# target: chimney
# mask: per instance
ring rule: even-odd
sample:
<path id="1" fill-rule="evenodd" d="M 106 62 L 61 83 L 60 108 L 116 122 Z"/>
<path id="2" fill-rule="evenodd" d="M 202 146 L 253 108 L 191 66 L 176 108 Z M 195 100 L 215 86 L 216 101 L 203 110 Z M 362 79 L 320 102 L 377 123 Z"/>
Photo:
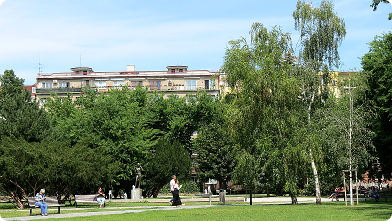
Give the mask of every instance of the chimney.
<path id="1" fill-rule="evenodd" d="M 127 65 L 127 72 L 131 72 L 135 71 L 135 65 Z"/>

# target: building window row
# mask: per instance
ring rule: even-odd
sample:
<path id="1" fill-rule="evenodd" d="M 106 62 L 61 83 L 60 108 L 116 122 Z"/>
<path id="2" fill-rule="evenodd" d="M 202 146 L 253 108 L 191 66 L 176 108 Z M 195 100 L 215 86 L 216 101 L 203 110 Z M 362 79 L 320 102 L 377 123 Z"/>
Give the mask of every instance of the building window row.
<path id="1" fill-rule="evenodd" d="M 208 90 L 215 89 L 215 80 L 208 80 L 200 81 L 200 79 L 196 80 L 191 80 L 185 80 L 185 84 L 174 84 L 172 80 L 163 81 L 157 80 L 150 80 L 148 85 L 150 90 L 159 90 L 163 89 L 172 90 L 197 90 L 204 89 Z M 121 88 L 121 87 L 129 84 L 130 87 L 134 88 L 138 86 L 144 86 L 142 80 L 135 80 L 128 83 L 124 80 L 116 80 L 111 82 L 113 83 L 108 83 L 107 79 L 97 79 L 93 80 L 82 80 L 80 85 L 79 83 L 79 87 L 94 87 L 101 89 L 104 89 L 110 86 L 117 88 Z M 56 80 L 56 83 L 47 82 L 43 82 L 39 84 L 39 88 L 63 88 L 78 87 L 77 83 L 77 82 L 71 83 L 73 82 L 59 82 L 58 84 Z M 167 84 L 168 85 L 162 85 Z"/>

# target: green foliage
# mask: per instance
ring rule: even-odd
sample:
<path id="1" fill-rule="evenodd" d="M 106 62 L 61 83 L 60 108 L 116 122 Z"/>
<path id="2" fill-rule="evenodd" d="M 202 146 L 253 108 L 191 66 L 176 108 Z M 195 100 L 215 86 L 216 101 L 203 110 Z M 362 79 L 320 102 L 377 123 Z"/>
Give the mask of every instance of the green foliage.
<path id="1" fill-rule="evenodd" d="M 22 92 L 24 80 L 17 77 L 16 76 L 13 70 L 5 70 L 3 75 L 0 75 L 0 84 L 2 88 L 1 87 L 0 94 L 0 98 L 4 99 L 5 97 L 7 100 L 7 96 L 11 96 L 15 94 L 18 94 Z"/>
<path id="2" fill-rule="evenodd" d="M 45 105 L 52 117 L 56 132 L 63 141 L 68 142 L 74 145 L 83 138 L 89 138 L 89 148 L 101 150 L 103 155 L 110 157 L 113 163 L 118 163 L 121 169 L 116 172 L 116 176 L 110 181 L 111 189 L 115 190 L 122 189 L 129 192 L 135 178 L 134 169 L 139 162 L 143 165 L 144 171 L 142 182 L 142 188 L 146 190 L 145 194 L 149 196 L 156 196 L 159 190 L 174 173 L 180 176 L 188 177 L 190 170 L 189 164 L 191 153 L 191 135 L 202 125 L 207 125 L 220 113 L 215 110 L 218 104 L 209 96 L 205 93 L 200 93 L 194 97 L 179 98 L 174 96 L 164 99 L 163 94 L 153 93 L 147 93 L 146 89 L 139 87 L 131 91 L 125 88 L 111 90 L 107 93 L 98 93 L 98 91 L 86 88 L 86 93 L 73 102 L 71 97 L 61 98 L 54 95 Z M 171 163 L 173 155 L 179 151 L 183 154 L 178 162 Z M 183 163 L 181 170 L 173 168 L 180 168 L 179 163 Z M 164 139 L 166 144 L 161 144 Z"/>
<path id="3" fill-rule="evenodd" d="M 199 193 L 201 188 L 199 184 L 193 181 L 188 181 L 182 182 L 181 180 L 180 184 L 182 187 L 180 190 L 180 194 L 183 193 L 188 194 L 192 194 Z M 160 193 L 167 194 L 171 194 L 170 187 L 170 185 L 168 181 L 161 189 L 159 192 Z"/>
<path id="4" fill-rule="evenodd" d="M 387 0 L 373 0 L 373 3 L 370 5 L 373 9 L 373 11 L 376 11 L 378 7 L 379 4 L 382 3 L 390 4 L 391 3 Z M 392 20 L 392 13 L 389 13 L 388 18 L 390 20 Z"/>
<path id="5" fill-rule="evenodd" d="M 97 187 L 102 186 L 107 186 L 110 180 L 112 180 L 114 175 L 119 168 L 118 164 L 112 162 L 111 156 L 105 156 L 102 149 L 94 149 L 89 147 L 91 140 L 84 138 L 75 145 L 71 147 L 69 144 L 62 142 L 51 143 L 48 147 L 53 161 L 50 167 L 54 170 L 52 174 L 48 176 L 50 187 L 48 188 L 51 193 L 60 193 L 65 195 L 72 194 L 90 194 L 96 192 Z"/>
<path id="6" fill-rule="evenodd" d="M 178 180 L 187 180 L 190 178 L 191 160 L 189 156 L 189 152 L 178 142 L 171 143 L 169 140 L 160 139 L 155 149 L 151 154 L 148 162 L 144 168 L 147 168 L 145 177 L 142 184 L 145 188 L 145 192 L 144 194 L 148 197 L 157 197 L 159 192 L 165 184 L 169 183 L 172 175 L 176 175 L 178 178 Z"/>
<path id="7" fill-rule="evenodd" d="M 392 120 L 392 95 L 391 91 L 392 83 L 392 37 L 392 33 L 389 32 L 377 37 L 369 44 L 369 52 L 362 57 L 362 64 L 368 85 L 366 92 L 366 98 L 369 99 L 376 112 L 377 116 L 371 119 L 372 129 L 376 135 L 374 141 L 378 154 L 382 168 L 382 172 L 388 176 L 392 171 L 391 157 L 392 155 Z"/>
<path id="8" fill-rule="evenodd" d="M 37 102 L 31 100 L 31 95 L 29 91 L 22 88 L 23 84 L 23 80 L 16 77 L 12 70 L 6 70 L 0 79 L 2 87 L 0 90 L 0 138 L 6 136 L 13 136 L 17 138 L 22 138 L 30 142 L 41 141 L 46 137 L 51 135 L 51 131 L 50 120 L 45 110 L 39 108 Z"/>
<path id="9" fill-rule="evenodd" d="M 231 178 L 231 174 L 234 164 L 234 150 L 232 147 L 232 143 L 228 137 L 226 125 L 225 113 L 223 110 L 223 105 L 217 100 L 215 100 L 209 96 L 202 95 L 197 97 L 197 101 L 195 119 L 199 119 L 198 133 L 197 138 L 194 139 L 192 143 L 192 153 L 194 153 L 194 162 L 196 166 L 199 178 L 203 181 L 208 181 L 209 177 L 219 181 L 219 183 L 221 188 L 225 188 L 226 184 Z"/>
<path id="10" fill-rule="evenodd" d="M 297 5 L 297 9 L 292 13 L 295 21 L 295 29 L 300 32 L 300 36 L 302 49 L 299 57 L 306 62 L 318 62 L 327 64 L 331 67 L 334 66 L 339 67 L 339 57 L 338 48 L 346 34 L 345 25 L 344 20 L 336 15 L 332 2 L 323 0 L 321 2 L 319 7 L 314 7 L 310 4 L 298 0 Z"/>
<path id="11" fill-rule="evenodd" d="M 258 186 L 263 186 L 267 191 L 273 189 L 283 189 L 290 193 L 294 198 L 298 195 L 298 189 L 305 175 L 304 168 L 307 164 L 303 163 L 306 158 L 301 147 L 299 138 L 295 139 L 297 135 L 296 130 L 305 124 L 302 104 L 297 98 L 300 93 L 300 81 L 292 73 L 293 66 L 288 62 L 283 61 L 285 54 L 290 52 L 291 46 L 290 35 L 275 27 L 270 32 L 260 24 L 256 23 L 252 27 L 251 34 L 252 44 L 248 45 L 244 38 L 237 41 L 231 41 L 226 53 L 223 69 L 226 73 L 229 82 L 232 86 L 237 99 L 232 100 L 228 113 L 230 133 L 243 154 L 239 156 L 233 177 L 236 182 L 247 185 L 249 190 L 253 190 Z"/>
<path id="12" fill-rule="evenodd" d="M 27 142 L 21 138 L 9 137 L 4 137 L 0 143 L 0 153 L 3 157 L 0 160 L 0 189 L 13 198 L 17 204 L 25 196 L 30 196 L 34 195 L 42 188 L 47 189 L 47 195 L 53 195 L 62 194 L 66 195 L 73 194 L 89 194 L 94 192 L 98 185 L 106 184 L 111 178 L 113 171 L 116 171 L 116 165 L 109 164 L 110 160 L 99 152 L 88 147 L 88 142 L 82 140 L 76 145 L 72 147 L 67 143 L 55 142 Z"/>
<path id="13" fill-rule="evenodd" d="M 148 98 L 145 90 L 139 87 L 134 91 L 129 91 L 126 89 L 117 90 L 119 89 L 112 90 L 107 94 L 98 94 L 96 90 L 86 89 L 86 92 L 73 103 L 70 97 L 60 99 L 55 96 L 45 105 L 54 120 L 55 127 L 59 135 L 67 142 L 75 144 L 80 140 L 86 138 L 90 139 L 89 146 L 100 151 L 103 155 L 108 157 L 121 165 L 121 171 L 117 171 L 115 178 L 108 183 L 121 184 L 120 188 L 128 190 L 131 188 L 130 182 L 133 178 L 133 170 L 137 163 L 143 163 L 146 158 L 146 151 L 155 145 L 156 136 L 160 134 L 159 130 L 147 126 L 154 122 L 154 116 L 149 116 L 150 112 L 145 108 Z"/>
<path id="14" fill-rule="evenodd" d="M 252 192 L 253 191 L 259 186 L 260 186 L 260 177 L 262 169 L 262 165 L 260 159 L 246 152 L 241 152 L 237 158 L 237 165 L 234 171 L 233 172 L 233 182 L 237 184 L 244 185 L 247 190 Z"/>

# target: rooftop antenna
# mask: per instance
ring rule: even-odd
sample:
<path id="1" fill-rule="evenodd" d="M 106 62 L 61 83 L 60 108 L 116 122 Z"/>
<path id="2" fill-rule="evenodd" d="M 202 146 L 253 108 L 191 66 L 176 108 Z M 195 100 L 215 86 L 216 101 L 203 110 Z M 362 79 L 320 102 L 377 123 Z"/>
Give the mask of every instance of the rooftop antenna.
<path id="1" fill-rule="evenodd" d="M 39 71 L 39 73 L 42 73 L 42 68 L 43 70 L 42 65 L 44 65 L 40 63 L 40 53 L 39 55 L 39 59 L 38 68 L 37 68 Z"/>

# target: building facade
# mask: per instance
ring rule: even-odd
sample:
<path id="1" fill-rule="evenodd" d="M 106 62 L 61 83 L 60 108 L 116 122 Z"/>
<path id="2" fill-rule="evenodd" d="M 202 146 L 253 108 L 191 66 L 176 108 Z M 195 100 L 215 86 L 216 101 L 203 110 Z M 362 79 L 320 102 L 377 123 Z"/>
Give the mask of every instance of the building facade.
<path id="1" fill-rule="evenodd" d="M 143 87 L 147 87 L 149 91 L 157 91 L 164 92 L 165 96 L 174 95 L 181 97 L 191 94 L 196 94 L 197 91 L 204 90 L 211 96 L 217 96 L 220 92 L 220 73 L 215 71 L 201 70 L 188 70 L 188 66 L 167 66 L 165 71 L 135 71 L 135 65 L 128 65 L 126 71 L 120 72 L 94 72 L 92 68 L 86 67 L 79 67 L 71 68 L 71 72 L 49 73 L 38 73 L 37 78 L 35 96 L 41 103 L 53 93 L 61 97 L 71 93 L 74 99 L 79 97 L 85 87 L 95 88 L 100 92 L 105 92 L 111 89 L 120 88 L 125 86 L 132 90 L 139 85 Z"/>

